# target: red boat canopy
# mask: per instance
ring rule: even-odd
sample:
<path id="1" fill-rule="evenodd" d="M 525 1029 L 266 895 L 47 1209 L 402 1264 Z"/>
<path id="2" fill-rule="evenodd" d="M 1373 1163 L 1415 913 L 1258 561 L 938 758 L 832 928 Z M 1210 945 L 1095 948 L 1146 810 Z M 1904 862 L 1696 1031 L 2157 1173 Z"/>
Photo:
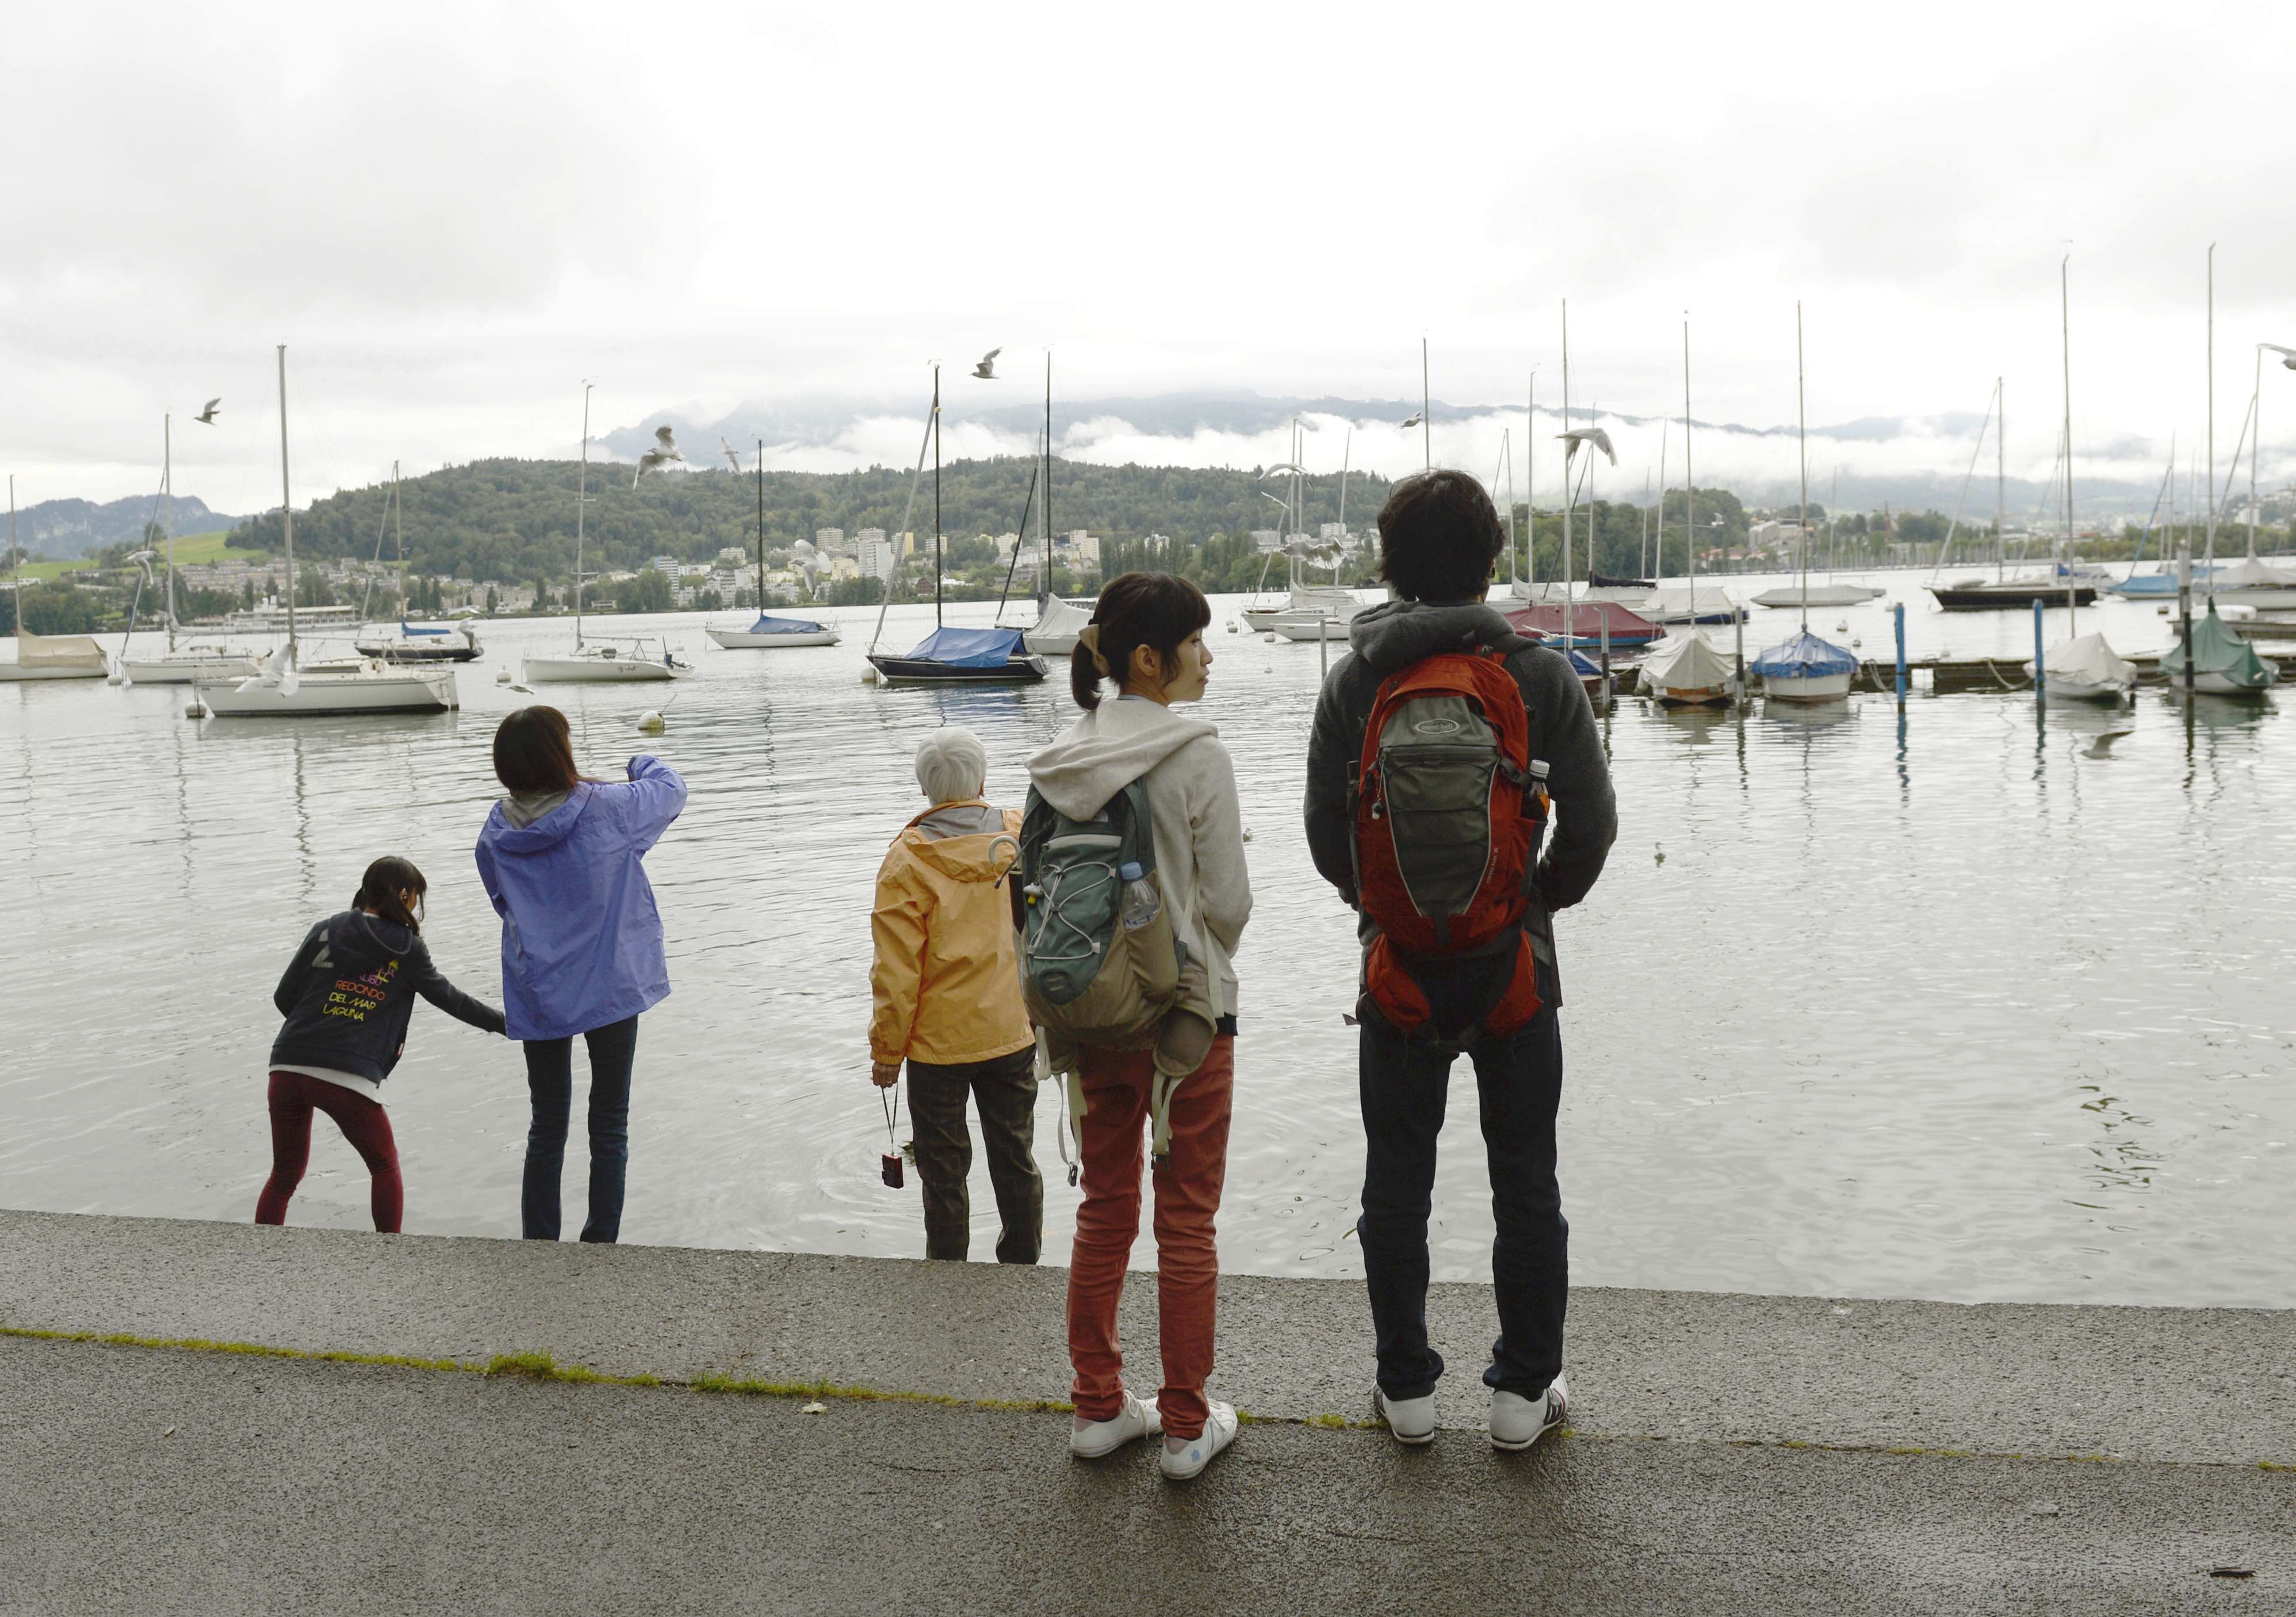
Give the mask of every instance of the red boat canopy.
<path id="1" fill-rule="evenodd" d="M 1581 645 L 1600 641 L 1606 622 L 1612 646 L 1646 644 L 1662 637 L 1660 626 L 1611 600 L 1576 601 L 1570 606 L 1571 636 Z M 1563 604 L 1531 604 L 1504 614 L 1511 625 L 1526 637 L 1560 641 L 1565 633 Z"/>

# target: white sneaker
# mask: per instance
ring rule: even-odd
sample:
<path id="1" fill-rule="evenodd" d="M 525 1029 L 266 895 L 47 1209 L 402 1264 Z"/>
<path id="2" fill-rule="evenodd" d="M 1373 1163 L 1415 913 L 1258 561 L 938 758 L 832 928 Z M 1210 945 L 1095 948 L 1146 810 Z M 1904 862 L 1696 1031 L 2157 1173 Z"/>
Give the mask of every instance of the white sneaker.
<path id="1" fill-rule="evenodd" d="M 1157 1405 L 1142 1401 L 1128 1390 L 1125 1392 L 1123 1407 L 1116 1417 L 1079 1427 L 1070 1425 L 1070 1447 L 1073 1458 L 1089 1459 L 1103 1458 L 1120 1448 L 1141 1438 L 1161 1434 L 1161 1422 Z"/>
<path id="2" fill-rule="evenodd" d="M 1175 1451 L 1167 1445 L 1160 1447 L 1159 1464 L 1163 1475 L 1169 1480 L 1188 1480 L 1201 1474 L 1216 1456 L 1232 1444 L 1237 1434 L 1239 1421 L 1233 1405 L 1212 1401 L 1202 1432 L 1184 1449 Z"/>
<path id="3" fill-rule="evenodd" d="M 1374 1384 L 1374 1412 L 1384 1420 L 1396 1441 L 1407 1446 L 1420 1446 L 1431 1442 L 1436 1428 L 1435 1403 L 1431 1394 L 1414 1399 L 1392 1400 Z"/>
<path id="4" fill-rule="evenodd" d="M 1504 1390 L 1494 1390 L 1490 1415 L 1490 1440 L 1494 1448 L 1514 1452 L 1530 1448 L 1549 1432 L 1562 1425 L 1567 1414 L 1568 1394 L 1563 1376 L 1558 1373 L 1542 1398 L 1534 1401 Z"/>

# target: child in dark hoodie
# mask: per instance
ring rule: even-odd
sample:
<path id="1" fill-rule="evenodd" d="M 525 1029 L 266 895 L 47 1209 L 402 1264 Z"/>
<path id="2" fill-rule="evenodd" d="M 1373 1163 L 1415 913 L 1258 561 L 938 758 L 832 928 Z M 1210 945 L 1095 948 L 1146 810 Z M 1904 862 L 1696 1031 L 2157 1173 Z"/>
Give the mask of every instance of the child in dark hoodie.
<path id="1" fill-rule="evenodd" d="M 303 940 L 275 992 L 275 1004 L 286 1020 L 271 1049 L 268 1101 L 275 1155 L 272 1172 L 258 1200 L 257 1222 L 282 1224 L 289 1200 L 308 1166 L 313 1109 L 328 1113 L 373 1174 L 372 1213 L 377 1231 L 398 1233 L 402 1226 L 403 1190 L 393 1135 L 379 1090 L 403 1052 L 414 999 L 418 994 L 462 1021 L 498 1035 L 506 1030 L 503 1013 L 459 991 L 438 971 L 419 935 L 419 910 L 428 884 L 420 870 L 404 858 L 386 857 L 370 864 L 350 909 L 316 923 Z"/>

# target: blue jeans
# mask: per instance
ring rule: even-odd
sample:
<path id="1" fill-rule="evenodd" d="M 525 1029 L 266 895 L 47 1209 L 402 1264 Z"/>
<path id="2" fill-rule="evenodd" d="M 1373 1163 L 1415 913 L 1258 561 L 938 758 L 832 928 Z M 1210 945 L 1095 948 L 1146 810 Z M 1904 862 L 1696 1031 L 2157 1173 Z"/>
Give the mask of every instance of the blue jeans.
<path id="1" fill-rule="evenodd" d="M 583 1033 L 590 1059 L 588 1217 L 578 1238 L 583 1242 L 612 1244 L 618 1239 L 628 1154 L 628 1099 L 638 1019 L 636 1016 Z M 561 1228 L 561 1184 L 570 1109 L 572 1038 L 524 1041 L 532 1109 L 521 1195 L 522 1235 L 529 1239 L 558 1240 Z"/>
<path id="2" fill-rule="evenodd" d="M 1476 1074 L 1496 1229 L 1492 1271 L 1501 1329 L 1484 1382 L 1536 1401 L 1561 1370 L 1568 1281 L 1567 1221 L 1562 1213 L 1556 1176 L 1555 1123 L 1563 1067 L 1556 1013 L 1551 1004 L 1513 1037 L 1480 1041 L 1468 1050 Z M 1430 1270 L 1427 1229 L 1452 1054 L 1406 1038 L 1374 1014 L 1360 1024 L 1359 1089 L 1368 1147 L 1362 1215 L 1357 1225 L 1375 1332 L 1379 1384 L 1391 1400 L 1431 1393 L 1445 1363 L 1429 1343 L 1424 1309 Z"/>

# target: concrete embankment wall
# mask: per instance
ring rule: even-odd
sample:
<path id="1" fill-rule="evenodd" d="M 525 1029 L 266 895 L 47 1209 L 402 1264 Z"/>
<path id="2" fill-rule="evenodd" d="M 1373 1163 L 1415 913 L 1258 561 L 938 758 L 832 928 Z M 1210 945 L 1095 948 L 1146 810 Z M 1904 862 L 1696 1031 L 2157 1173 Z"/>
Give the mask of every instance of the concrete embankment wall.
<path id="1" fill-rule="evenodd" d="M 0 1328 L 253 1343 L 278 1349 L 483 1362 L 496 1354 L 539 1353 L 606 1375 L 842 1385 L 994 1403 L 1065 1399 L 1064 1271 L 862 1258 L 371 1235 L 200 1222 L 0 1212 Z M 1855 1301 L 1592 1288 L 1572 1294 L 1568 1354 L 1574 1431 L 1589 1435 L 2219 1465 L 2296 1466 L 2296 1312 Z M 1364 1418 L 1371 1378 L 1370 1324 L 1359 1283 L 1225 1276 L 1214 1393 L 1271 1419 Z M 1431 1295 L 1431 1334 L 1452 1364 L 1439 1397 L 1446 1425 L 1480 1427 L 1487 1398 L 1477 1376 L 1496 1323 L 1488 1287 L 1447 1284 Z M 1135 1386 L 1155 1387 L 1154 1278 L 1139 1274 L 1128 1288 L 1124 1334 Z"/>

